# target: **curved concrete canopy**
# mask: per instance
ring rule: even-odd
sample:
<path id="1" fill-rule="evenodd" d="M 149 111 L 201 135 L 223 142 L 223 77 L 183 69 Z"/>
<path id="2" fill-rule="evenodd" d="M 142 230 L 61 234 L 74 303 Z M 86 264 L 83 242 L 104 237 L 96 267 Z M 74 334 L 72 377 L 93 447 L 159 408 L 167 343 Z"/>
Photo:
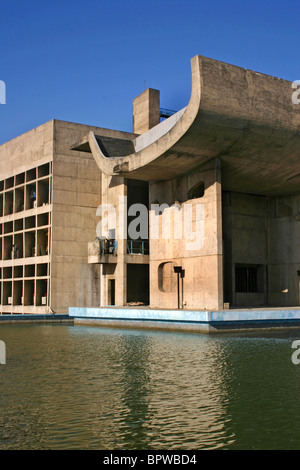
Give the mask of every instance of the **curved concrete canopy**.
<path id="1" fill-rule="evenodd" d="M 200 86 L 200 66 L 199 55 L 191 60 L 192 68 L 192 88 L 191 97 L 188 106 L 140 136 L 137 136 L 133 141 L 135 152 L 115 159 L 114 154 L 107 158 L 102 151 L 94 133 L 90 132 L 88 135 L 88 140 L 91 151 L 101 171 L 108 175 L 118 175 L 131 178 L 147 180 L 157 180 L 174 178 L 183 172 L 189 171 L 189 168 L 174 168 L 172 161 L 170 166 L 166 161 L 162 168 L 160 162 L 161 158 L 169 149 L 173 148 L 177 141 L 188 131 L 197 115 L 199 109 L 201 88 Z M 182 166 L 185 162 L 181 162 Z"/>
<path id="2" fill-rule="evenodd" d="M 218 158 L 222 165 L 222 189 L 266 195 L 279 194 L 291 194 L 300 191 L 300 105 L 293 104 L 292 99 L 293 88 L 291 82 L 238 67 L 201 56 L 196 56 L 191 60 L 192 80 L 192 91 L 188 106 L 142 135 L 131 139 L 131 145 L 126 145 L 127 152 L 105 155 L 100 147 L 99 142 L 93 132 L 88 133 L 89 147 L 101 171 L 106 174 L 151 181 L 157 181 L 176 178 L 200 168 L 211 160 Z"/>

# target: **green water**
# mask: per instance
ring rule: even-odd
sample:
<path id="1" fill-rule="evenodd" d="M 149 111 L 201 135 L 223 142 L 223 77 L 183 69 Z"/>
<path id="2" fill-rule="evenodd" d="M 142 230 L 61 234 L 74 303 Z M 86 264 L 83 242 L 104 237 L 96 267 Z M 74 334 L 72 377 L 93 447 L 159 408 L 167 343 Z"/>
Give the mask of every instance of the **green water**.
<path id="1" fill-rule="evenodd" d="M 0 339 L 6 342 L 6 365 L 0 365 L 0 449 L 127 449 L 166 450 L 229 449 L 300 449 L 300 366 L 292 363 L 292 341 L 300 338 L 300 331 L 263 335 L 207 335 L 120 330 L 58 325 L 0 325 Z"/>

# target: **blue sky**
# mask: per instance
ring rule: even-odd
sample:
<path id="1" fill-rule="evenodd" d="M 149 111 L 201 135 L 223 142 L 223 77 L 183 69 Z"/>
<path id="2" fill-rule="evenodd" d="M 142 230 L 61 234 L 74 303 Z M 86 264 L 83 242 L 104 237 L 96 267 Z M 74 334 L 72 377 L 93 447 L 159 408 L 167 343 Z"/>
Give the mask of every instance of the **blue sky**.
<path id="1" fill-rule="evenodd" d="M 161 107 L 177 110 L 187 105 L 190 95 L 190 59 L 198 54 L 292 81 L 300 79 L 300 0 L 155 0 L 149 1 L 125 0 L 44 0 L 0 0 L 0 79 L 6 83 L 6 105 L 0 105 L 0 144 L 52 119 L 58 119 L 127 131 L 132 131 L 132 100 L 146 88 L 155 88 L 161 90 Z"/>

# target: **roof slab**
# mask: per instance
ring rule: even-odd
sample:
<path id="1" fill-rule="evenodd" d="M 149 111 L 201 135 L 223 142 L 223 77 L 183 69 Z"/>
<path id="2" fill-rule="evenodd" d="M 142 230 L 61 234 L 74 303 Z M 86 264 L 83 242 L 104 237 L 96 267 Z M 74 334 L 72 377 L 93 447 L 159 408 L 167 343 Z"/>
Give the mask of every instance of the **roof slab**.
<path id="1" fill-rule="evenodd" d="M 292 101 L 293 88 L 291 82 L 197 55 L 191 60 L 192 86 L 190 101 L 186 107 L 143 134 L 130 139 L 108 139 L 90 132 L 82 141 L 73 145 L 72 150 L 91 151 L 100 169 L 106 174 L 151 181 L 158 181 L 176 178 L 200 169 L 217 158 L 221 161 L 222 175 L 222 188 L 227 190 L 265 195 L 282 195 L 300 192 L 300 105 L 295 105 Z"/>

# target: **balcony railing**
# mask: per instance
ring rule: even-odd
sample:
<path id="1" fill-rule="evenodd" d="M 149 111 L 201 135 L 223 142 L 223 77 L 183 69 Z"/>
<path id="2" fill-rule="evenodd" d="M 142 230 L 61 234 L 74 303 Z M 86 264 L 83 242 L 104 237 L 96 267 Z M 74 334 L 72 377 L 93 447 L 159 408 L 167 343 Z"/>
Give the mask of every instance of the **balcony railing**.
<path id="1" fill-rule="evenodd" d="M 101 239 L 97 238 L 94 242 L 90 242 L 88 246 L 88 255 L 91 263 L 94 262 L 100 262 L 91 260 L 97 257 L 105 255 L 110 255 L 117 256 L 118 252 L 118 242 L 113 239 Z M 126 251 L 128 255 L 149 255 L 149 240 L 127 240 L 126 245 Z"/>
<path id="2" fill-rule="evenodd" d="M 130 254 L 149 255 L 149 241 L 135 240 L 127 240 L 127 254 Z"/>
<path id="3" fill-rule="evenodd" d="M 107 239 L 109 240 L 99 240 L 100 246 L 100 255 L 106 255 L 110 254 L 113 255 L 117 255 L 117 252 L 118 244 L 116 240 L 111 240 Z"/>

